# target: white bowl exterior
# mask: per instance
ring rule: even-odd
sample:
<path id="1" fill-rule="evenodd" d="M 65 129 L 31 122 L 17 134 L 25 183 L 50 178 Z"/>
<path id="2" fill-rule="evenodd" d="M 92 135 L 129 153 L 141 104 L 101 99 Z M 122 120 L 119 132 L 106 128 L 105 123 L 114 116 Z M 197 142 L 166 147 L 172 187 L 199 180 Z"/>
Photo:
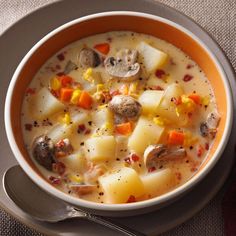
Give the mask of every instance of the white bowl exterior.
<path id="1" fill-rule="evenodd" d="M 232 95 L 228 80 L 222 67 L 214 55 L 201 40 L 188 30 L 181 26 L 169 20 L 153 15 L 145 13 L 126 11 L 115 11 L 113 12 L 107 12 L 95 14 L 83 17 L 80 18 L 67 23 L 59 27 L 48 34 L 35 45 L 25 56 L 17 68 L 13 76 L 8 89 L 5 105 L 5 121 L 6 131 L 10 146 L 16 158 L 20 165 L 26 173 L 36 184 L 49 193 L 59 198 L 72 204 L 102 215 L 124 216 L 124 211 L 129 212 L 128 215 L 132 215 L 139 214 L 159 208 L 175 200 L 176 200 L 189 190 L 206 176 L 216 163 L 222 154 L 228 141 L 231 131 L 233 116 L 233 106 Z M 17 78 L 25 64 L 34 52 L 45 42 L 54 35 L 68 27 L 81 22 L 96 18 L 108 16 L 114 16 L 116 15 L 127 15 L 147 18 L 165 23 L 173 27 L 174 27 L 188 35 L 201 45 L 209 55 L 217 67 L 222 78 L 227 98 L 227 105 L 228 107 L 226 117 L 226 123 L 224 132 L 220 142 L 214 154 L 211 159 L 206 165 L 203 170 L 195 175 L 187 182 L 179 187 L 163 195 L 144 201 L 126 204 L 101 204 L 80 199 L 69 195 L 55 188 L 37 174 L 29 165 L 21 154 L 21 153 L 15 141 L 13 131 L 9 117 L 11 116 L 10 108 L 12 95 Z"/>

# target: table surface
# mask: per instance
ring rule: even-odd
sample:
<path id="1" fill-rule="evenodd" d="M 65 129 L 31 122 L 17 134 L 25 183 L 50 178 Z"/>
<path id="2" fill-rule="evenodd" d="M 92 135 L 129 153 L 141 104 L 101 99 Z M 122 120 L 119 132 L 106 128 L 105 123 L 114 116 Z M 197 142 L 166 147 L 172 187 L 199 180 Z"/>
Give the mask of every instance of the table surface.
<path id="1" fill-rule="evenodd" d="M 234 41 L 236 37 L 236 0 L 197 0 L 199 1 L 191 0 L 158 0 L 161 2 L 175 8 L 194 19 L 198 23 L 215 38 L 227 55 L 236 70 L 236 44 Z M 224 188 L 217 195 L 203 210 L 191 219 L 183 224 L 162 235 L 163 236 L 169 236 L 178 235 L 176 236 L 187 235 L 196 236 L 200 235 L 217 236 L 224 235 L 224 224 L 221 211 L 221 204 L 224 193 Z M 55 0 L 0 0 L 0 34 L 13 23 L 28 13 L 42 6 L 57 1 Z M 0 235 L 42 235 L 32 230 L 14 219 L 5 212 L 0 209 Z"/>

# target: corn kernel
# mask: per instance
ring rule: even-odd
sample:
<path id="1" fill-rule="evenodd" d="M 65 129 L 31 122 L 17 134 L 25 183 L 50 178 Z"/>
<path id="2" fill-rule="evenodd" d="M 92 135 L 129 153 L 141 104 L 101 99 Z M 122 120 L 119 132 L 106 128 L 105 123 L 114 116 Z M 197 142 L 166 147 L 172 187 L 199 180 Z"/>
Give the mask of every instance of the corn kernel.
<path id="1" fill-rule="evenodd" d="M 136 93 L 138 85 L 138 82 L 134 82 L 130 84 L 129 93 L 129 94 Z"/>
<path id="2" fill-rule="evenodd" d="M 94 82 L 93 78 L 92 77 L 93 70 L 91 67 L 87 69 L 83 74 L 83 78 L 88 81 L 90 82 Z"/>
<path id="3" fill-rule="evenodd" d="M 163 119 L 159 117 L 154 117 L 153 120 L 154 123 L 160 126 L 164 126 L 165 124 Z"/>
<path id="4" fill-rule="evenodd" d="M 181 98 L 181 100 L 183 104 L 187 104 L 191 102 L 192 100 L 185 95 L 182 95 Z"/>
<path id="5" fill-rule="evenodd" d="M 101 128 L 103 130 L 112 130 L 113 127 L 111 123 L 110 122 L 106 122 Z"/>
<path id="6" fill-rule="evenodd" d="M 206 96 L 202 98 L 202 105 L 207 106 L 208 106 L 210 102 L 210 98 L 207 96 Z"/>
<path id="7" fill-rule="evenodd" d="M 104 84 L 97 84 L 97 92 L 100 92 L 104 90 L 105 88 Z"/>
<path id="8" fill-rule="evenodd" d="M 190 112 L 194 110 L 195 109 L 195 105 L 196 105 L 194 101 L 186 96 L 187 95 L 182 95 L 181 97 L 182 105 L 179 106 L 180 107 L 182 106 L 182 110 L 186 112 Z M 180 111 L 179 109 L 179 113 L 181 113 Z"/>
<path id="9" fill-rule="evenodd" d="M 79 183 L 83 182 L 83 178 L 81 176 L 75 175 L 69 175 L 69 179 L 73 182 Z"/>
<path id="10" fill-rule="evenodd" d="M 177 117 L 180 117 L 180 111 L 179 107 L 176 107 L 175 110 Z"/>
<path id="11" fill-rule="evenodd" d="M 65 114 L 62 120 L 63 120 L 63 122 L 67 125 L 69 125 L 71 121 L 71 117 L 70 117 L 69 113 L 65 113 Z"/>
<path id="12" fill-rule="evenodd" d="M 108 105 L 107 104 L 103 104 L 103 105 L 98 106 L 98 109 L 102 109 L 107 107 Z"/>
<path id="13" fill-rule="evenodd" d="M 56 91 L 60 89 L 61 87 L 61 83 L 57 77 L 55 77 L 51 79 L 50 82 L 50 87 L 51 89 Z"/>
<path id="14" fill-rule="evenodd" d="M 77 103 L 78 105 L 78 101 L 81 93 L 81 90 L 77 89 L 75 90 L 74 90 L 70 101 L 71 103 L 76 105 Z"/>

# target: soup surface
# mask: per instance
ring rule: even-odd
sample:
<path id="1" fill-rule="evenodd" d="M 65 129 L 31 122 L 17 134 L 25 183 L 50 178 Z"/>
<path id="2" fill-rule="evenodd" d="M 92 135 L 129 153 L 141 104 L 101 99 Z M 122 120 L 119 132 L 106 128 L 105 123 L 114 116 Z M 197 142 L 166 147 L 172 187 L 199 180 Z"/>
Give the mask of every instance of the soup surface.
<path id="1" fill-rule="evenodd" d="M 71 195 L 91 201 L 103 203 L 126 203 L 144 200 L 161 195 L 181 185 L 191 178 L 198 169 L 209 151 L 215 136 L 220 118 L 217 109 L 215 98 L 210 84 L 198 65 L 179 49 L 163 40 L 147 35 L 131 32 L 120 31 L 101 34 L 82 39 L 67 46 L 47 61 L 37 73 L 26 91 L 22 109 L 22 128 L 26 147 L 33 160 L 45 178 L 55 187 Z"/>

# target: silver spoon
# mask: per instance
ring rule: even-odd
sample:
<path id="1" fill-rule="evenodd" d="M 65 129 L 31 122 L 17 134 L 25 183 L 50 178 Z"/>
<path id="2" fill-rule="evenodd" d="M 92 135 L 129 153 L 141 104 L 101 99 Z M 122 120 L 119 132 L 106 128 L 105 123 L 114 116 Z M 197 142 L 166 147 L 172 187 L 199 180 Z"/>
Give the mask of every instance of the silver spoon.
<path id="1" fill-rule="evenodd" d="M 134 236 L 144 236 L 145 234 L 141 233 L 122 225 L 113 222 L 109 219 L 94 215 L 84 211 L 76 208 L 48 194 L 42 190 L 35 184 L 32 181 L 23 171 L 20 166 L 15 166 L 8 169 L 5 173 L 3 177 L 3 183 L 5 192 L 10 199 L 20 208 L 25 212 L 36 219 L 42 221 L 54 223 L 67 219 L 76 217 L 86 219 L 120 232 L 125 235 Z"/>

